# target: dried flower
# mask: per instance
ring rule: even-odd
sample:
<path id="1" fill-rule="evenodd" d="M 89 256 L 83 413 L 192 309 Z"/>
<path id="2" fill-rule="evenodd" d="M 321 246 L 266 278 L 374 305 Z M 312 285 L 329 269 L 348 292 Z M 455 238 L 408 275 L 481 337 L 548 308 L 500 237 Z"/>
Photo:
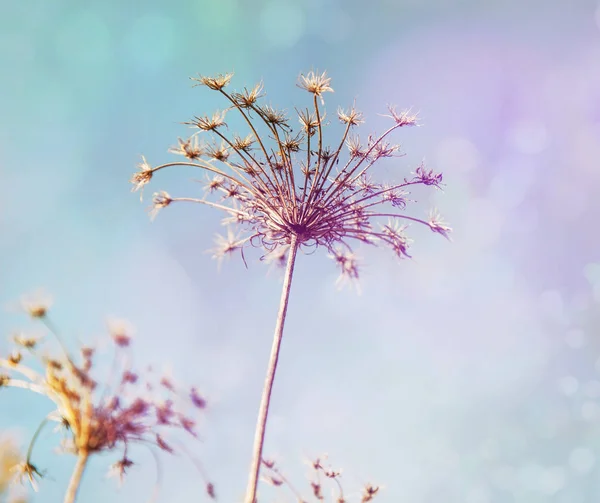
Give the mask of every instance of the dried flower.
<path id="1" fill-rule="evenodd" d="M 133 174 L 130 181 L 133 185 L 132 192 L 140 190 L 140 201 L 142 200 L 143 194 L 143 188 L 152 178 L 154 170 L 147 162 L 144 156 L 142 156 L 142 162 L 138 164 L 139 169 L 140 170 Z"/>
<path id="2" fill-rule="evenodd" d="M 121 353 L 131 347 L 131 328 L 123 321 L 112 320 L 109 324 L 109 331 L 115 346 L 116 354 L 108 376 L 93 376 L 93 372 L 98 373 L 94 348 L 84 346 L 79 349 L 81 357 L 79 363 L 72 358 L 55 331 L 54 335 L 61 345 L 61 353 L 51 355 L 38 353 L 39 343 L 20 337 L 15 341 L 30 350 L 31 355 L 43 369 L 43 374 L 34 369 L 21 354 L 14 353 L 7 359 L 0 358 L 0 367 L 5 373 L 0 375 L 0 387 L 15 387 L 32 391 L 45 396 L 55 404 L 56 408 L 44 421 L 33 438 L 26 461 L 18 466 L 19 478 L 29 480 L 35 488 L 35 478 L 41 474 L 30 460 L 32 447 L 42 426 L 49 420 L 58 422 L 70 435 L 63 448 L 78 456 L 78 463 L 85 465 L 89 456 L 97 453 L 121 450 L 123 454 L 120 460 L 112 466 L 112 472 L 122 477 L 133 463 L 128 456 L 128 449 L 135 444 L 153 445 L 170 454 L 176 451 L 162 434 L 161 430 L 183 430 L 196 438 L 195 422 L 181 407 L 206 408 L 206 403 L 195 389 L 188 400 L 182 400 L 183 396 L 170 381 L 167 387 L 163 377 L 160 388 L 150 385 L 149 381 L 139 383 L 139 374 L 128 367 L 126 355 Z M 45 312 L 43 321 L 52 331 L 52 327 Z M 76 492 L 68 492 L 72 501 Z"/>
<path id="3" fill-rule="evenodd" d="M 176 154 L 181 155 L 191 160 L 195 160 L 199 158 L 203 155 L 204 151 L 200 146 L 198 141 L 198 137 L 194 135 L 186 140 L 185 141 L 178 137 L 178 146 L 170 148 L 169 152 Z"/>
<path id="4" fill-rule="evenodd" d="M 202 84 L 220 93 L 229 103 L 229 110 L 235 110 L 249 128 L 248 136 L 230 135 L 224 131 L 224 112 L 217 112 L 210 117 L 195 118 L 194 125 L 212 137 L 212 144 L 193 162 L 172 162 L 155 167 L 150 174 L 167 167 L 184 166 L 203 170 L 213 176 L 204 198 L 169 197 L 169 203 L 184 201 L 199 203 L 225 212 L 224 225 L 237 225 L 240 230 L 235 233 L 229 226 L 226 238 L 219 235 L 213 255 L 221 265 L 223 258 L 239 250 L 244 261 L 244 247 L 261 248 L 264 256 L 276 261 L 285 256 L 286 264 L 283 293 L 275 333 L 275 347 L 279 348 L 282 335 L 297 251 L 324 247 L 341 268 L 341 279 L 358 280 L 359 272 L 352 244 L 358 242 L 389 247 L 398 257 L 408 257 L 409 239 L 404 235 L 405 227 L 398 222 L 406 221 L 420 223 L 445 236 L 451 230 L 437 217 L 429 221 L 404 214 L 409 188 L 417 185 L 441 187 L 442 175 L 419 165 L 411 178 L 391 183 L 375 183 L 369 176 L 374 165 L 383 159 L 398 156 L 399 147 L 388 140 L 390 134 L 401 127 L 417 125 L 417 117 L 409 111 L 397 112 L 393 106 L 388 108 L 392 124 L 382 135 L 369 137 L 363 144 L 357 136 L 350 136 L 350 129 L 363 122 L 361 114 L 353 107 L 348 111 L 338 110 L 338 118 L 345 126 L 342 137 L 328 146 L 324 140 L 326 112 L 319 104 L 324 105 L 323 94 L 333 91 L 328 74 L 313 71 L 299 77 L 298 86 L 313 94 L 312 109 L 295 110 L 303 131 L 293 137 L 286 112 L 258 102 L 262 94 L 262 83 L 241 93 L 229 93 L 224 89 L 230 82 L 231 74 L 196 79 Z M 278 349 L 272 353 L 260 407 L 251 472 L 245 503 L 254 503 L 259 472 L 270 396 L 278 358 Z M 132 179 L 136 187 L 149 179 L 144 166 Z M 209 195 L 222 196 L 221 201 L 208 200 Z M 343 147 L 348 146 L 349 156 Z"/>
<path id="5" fill-rule="evenodd" d="M 327 77 L 326 72 L 318 73 L 319 72 L 310 71 L 306 76 L 301 74 L 299 78 L 298 86 L 303 89 L 321 98 L 322 104 L 323 102 L 322 94 L 325 92 L 333 92 L 333 90 L 330 86 L 331 78 Z"/>
<path id="6" fill-rule="evenodd" d="M 213 90 L 221 90 L 228 85 L 230 81 L 233 76 L 233 73 L 228 73 L 224 74 L 220 74 L 214 77 L 204 76 L 200 76 L 197 78 L 193 78 L 191 79 L 200 83 L 196 85 L 203 85 Z"/>
<path id="7" fill-rule="evenodd" d="M 16 464 L 12 469 L 15 476 L 20 483 L 28 482 L 36 493 L 39 489 L 36 478 L 43 478 L 43 474 L 38 470 L 36 466 L 27 461 Z"/>

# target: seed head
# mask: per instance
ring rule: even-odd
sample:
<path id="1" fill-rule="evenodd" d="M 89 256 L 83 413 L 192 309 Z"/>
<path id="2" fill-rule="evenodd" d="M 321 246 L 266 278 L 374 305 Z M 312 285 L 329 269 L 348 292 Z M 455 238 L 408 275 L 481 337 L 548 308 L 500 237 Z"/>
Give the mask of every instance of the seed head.
<path id="1" fill-rule="evenodd" d="M 375 165 L 401 156 L 398 145 L 389 141 L 393 132 L 405 126 L 416 125 L 417 117 L 409 111 L 398 112 L 389 106 L 390 127 L 381 135 L 367 135 L 363 141 L 352 131 L 364 121 L 354 105 L 348 110 L 338 109 L 337 117 L 345 127 L 341 137 L 328 142 L 325 134 L 327 130 L 326 111 L 315 99 L 309 108 L 294 109 L 302 130 L 293 135 L 286 112 L 260 102 L 263 92 L 262 84 L 241 92 L 229 93 L 224 89 L 232 75 L 212 77 L 201 77 L 198 82 L 219 92 L 229 103 L 229 110 L 239 114 L 249 130 L 241 134 L 223 132 L 224 112 L 217 112 L 210 117 L 196 118 L 195 125 L 212 136 L 212 140 L 192 162 L 174 162 L 150 168 L 144 164 L 132 180 L 136 188 L 148 182 L 153 172 L 167 167 L 184 166 L 204 170 L 209 175 L 203 198 L 172 197 L 162 191 L 155 194 L 153 212 L 178 201 L 191 201 L 223 211 L 228 215 L 221 222 L 229 227 L 226 236 L 218 236 L 213 256 L 219 263 L 233 253 L 250 246 L 262 248 L 266 263 L 280 263 L 293 240 L 302 249 L 325 248 L 341 269 L 340 280 L 356 280 L 359 273 L 352 243 L 358 242 L 389 247 L 398 257 L 409 257 L 409 240 L 405 235 L 407 228 L 402 222 L 419 223 L 446 237 L 451 230 L 437 214 L 428 220 L 414 217 L 406 213 L 412 186 L 442 187 L 442 174 L 420 164 L 410 176 L 386 182 L 375 179 Z M 332 91 L 331 80 L 325 73 L 312 71 L 300 77 L 298 85 L 322 100 L 324 93 Z M 181 143 L 177 153 L 185 155 L 190 147 Z"/>
<path id="2" fill-rule="evenodd" d="M 214 77 L 204 76 L 199 75 L 198 78 L 191 78 L 199 83 L 195 85 L 203 85 L 213 90 L 221 90 L 228 85 L 230 81 L 233 76 L 233 73 L 228 73 L 224 74 L 220 74 Z"/>
<path id="3" fill-rule="evenodd" d="M 330 86 L 331 78 L 327 77 L 326 72 L 319 73 L 314 71 L 309 71 L 306 76 L 301 74 L 299 78 L 298 86 L 306 91 L 322 98 L 322 94 L 325 92 L 333 92 L 333 90 Z"/>

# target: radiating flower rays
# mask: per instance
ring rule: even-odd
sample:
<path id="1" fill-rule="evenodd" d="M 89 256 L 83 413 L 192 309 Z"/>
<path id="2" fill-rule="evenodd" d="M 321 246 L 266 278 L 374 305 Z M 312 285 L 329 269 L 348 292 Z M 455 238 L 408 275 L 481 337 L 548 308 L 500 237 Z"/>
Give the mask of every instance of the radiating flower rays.
<path id="1" fill-rule="evenodd" d="M 347 110 L 339 109 L 336 116 L 345 127 L 341 138 L 330 147 L 324 145 L 325 113 L 319 106 L 317 98 L 323 99 L 323 93 L 333 91 L 326 73 L 311 72 L 300 77 L 299 86 L 313 94 L 313 109 L 296 111 L 302 130 L 294 136 L 288 115 L 258 101 L 264 96 L 261 83 L 250 90 L 228 93 L 225 89 L 232 78 L 231 74 L 193 79 L 198 83 L 222 94 L 230 107 L 210 115 L 197 117 L 187 123 L 199 131 L 186 140 L 180 139 L 170 152 L 184 156 L 188 160 L 151 167 L 144 157 L 132 179 L 133 190 L 142 190 L 156 172 L 167 167 L 186 166 L 204 170 L 209 174 L 204 197 L 174 197 L 163 191 L 155 192 L 150 212 L 153 219 L 160 210 L 176 202 L 192 202 L 213 207 L 228 214 L 223 224 L 242 228 L 238 240 L 232 244 L 230 234 L 218 240 L 214 256 L 220 260 L 247 246 L 261 246 L 267 255 L 281 256 L 280 247 L 289 247 L 293 240 L 297 248 L 324 246 L 340 267 L 342 276 L 358 279 L 358 269 L 347 267 L 336 258 L 353 253 L 351 241 L 387 246 L 399 257 L 408 257 L 405 225 L 387 224 L 388 220 L 420 223 L 447 237 L 450 229 L 438 219 L 421 219 L 401 213 L 409 203 L 407 189 L 418 184 L 440 187 L 443 176 L 421 165 L 409 176 L 396 183 L 380 183 L 372 180 L 370 172 L 378 160 L 399 155 L 399 146 L 386 141 L 393 130 L 417 124 L 417 117 L 408 111 L 399 112 L 389 106 L 390 128 L 378 137 L 369 136 L 365 142 L 352 132 L 364 119 L 354 106 Z M 250 131 L 245 136 L 227 132 L 226 114 L 233 111 L 238 112 Z M 209 133 L 214 137 L 200 142 L 198 133 Z M 384 231 L 375 223 L 380 220 L 386 223 Z"/>
<path id="2" fill-rule="evenodd" d="M 182 430 L 193 437 L 197 437 L 195 411 L 205 408 L 206 403 L 194 387 L 187 393 L 181 392 L 168 377 L 153 377 L 150 370 L 143 375 L 130 367 L 132 358 L 131 331 L 123 322 L 111 322 L 109 329 L 114 348 L 114 354 L 105 365 L 97 360 L 94 348 L 83 346 L 79 348 L 79 358 L 74 358 L 49 318 L 47 303 L 30 301 L 22 305 L 32 317 L 42 322 L 58 342 L 58 352 L 46 347 L 52 342 L 45 339 L 20 335 L 12 337 L 16 348 L 7 356 L 0 359 L 0 388 L 12 387 L 24 389 L 43 395 L 55 403 L 56 409 L 43 420 L 33 437 L 25 461 L 16 468 L 20 479 L 29 481 L 36 488 L 36 479 L 43 474 L 32 461 L 32 451 L 37 437 L 47 423 L 54 420 L 64 432 L 63 451 L 77 455 L 77 463 L 64 499 L 65 503 L 71 503 L 75 501 L 83 473 L 90 456 L 99 453 L 120 453 L 119 458 L 112 466 L 110 472 L 122 478 L 133 464 L 131 449 L 136 445 L 143 445 L 151 449 L 155 447 L 170 454 L 180 451 L 187 452 L 184 447 L 178 448 L 175 439 L 170 436 L 176 430 Z M 207 484 L 207 492 L 215 494 L 211 484 Z M 198 466 L 197 460 L 191 459 Z"/>
<path id="3" fill-rule="evenodd" d="M 240 92 L 225 91 L 233 74 L 194 78 L 195 82 L 221 94 L 228 108 L 209 115 L 196 117 L 187 124 L 198 130 L 188 139 L 180 139 L 171 152 L 184 156 L 187 160 L 171 162 L 153 167 L 144 158 L 132 178 L 133 190 L 143 190 L 157 172 L 168 167 L 186 166 L 202 170 L 209 175 L 203 197 L 175 197 L 163 192 L 155 192 L 151 212 L 153 218 L 158 211 L 176 202 L 193 202 L 220 210 L 228 214 L 222 223 L 228 227 L 227 237 L 218 237 L 213 256 L 220 262 L 233 253 L 249 247 L 261 248 L 267 262 L 285 266 L 284 283 L 271 354 L 258 417 L 252 462 L 245 503 L 255 503 L 269 405 L 283 331 L 297 251 L 324 247 L 342 271 L 338 283 L 359 279 L 359 265 L 352 247 L 353 241 L 388 247 L 400 258 L 408 257 L 409 239 L 405 236 L 406 223 L 419 223 L 446 237 L 451 229 L 433 212 L 428 220 L 406 215 L 404 211 L 409 203 L 409 188 L 419 185 L 441 187 L 442 175 L 422 165 L 417 166 L 413 173 L 392 184 L 376 181 L 372 178 L 373 167 L 382 159 L 399 156 L 400 147 L 387 141 L 390 134 L 403 127 L 416 125 L 417 117 L 409 111 L 398 112 L 394 107 L 388 107 L 391 124 L 381 135 L 361 139 L 353 130 L 363 122 L 363 116 L 353 105 L 349 110 L 338 109 L 337 117 L 344 128 L 341 137 L 326 147 L 324 135 L 327 125 L 323 94 L 333 91 L 330 79 L 325 72 L 310 72 L 300 76 L 298 86 L 313 95 L 311 107 L 295 111 L 301 131 L 294 133 L 288 114 L 260 101 L 264 96 L 262 83 Z M 248 129 L 243 135 L 228 132 L 227 113 L 236 113 Z"/>

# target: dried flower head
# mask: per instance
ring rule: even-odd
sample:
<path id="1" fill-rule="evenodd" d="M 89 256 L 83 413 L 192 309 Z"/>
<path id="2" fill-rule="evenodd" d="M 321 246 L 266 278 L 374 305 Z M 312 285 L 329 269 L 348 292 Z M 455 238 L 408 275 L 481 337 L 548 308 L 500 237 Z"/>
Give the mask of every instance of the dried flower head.
<path id="1" fill-rule="evenodd" d="M 389 143 L 388 138 L 396 129 L 417 124 L 416 114 L 389 107 L 389 116 L 393 122 L 386 132 L 376 137 L 370 135 L 364 143 L 349 131 L 363 122 L 362 114 L 353 106 L 348 110 L 338 109 L 338 118 L 346 126 L 342 137 L 328 148 L 325 143 L 325 110 L 320 107 L 316 99 L 331 90 L 331 80 L 325 73 L 312 72 L 300 76 L 298 85 L 315 96 L 312 109 L 296 111 L 303 131 L 295 136 L 290 135 L 287 113 L 258 102 L 262 96 L 262 84 L 240 93 L 229 93 L 224 89 L 230 82 L 231 74 L 196 79 L 203 85 L 219 92 L 240 115 L 250 130 L 244 135 L 228 135 L 221 131 L 224 121 L 224 112 L 217 112 L 210 117 L 197 118 L 193 123 L 203 131 L 215 135 L 207 148 L 194 150 L 194 162 L 174 162 L 150 168 L 145 161 L 132 179 L 136 190 L 148 182 L 156 171 L 172 166 L 190 166 L 212 174 L 205 198 L 171 197 L 160 191 L 154 202 L 153 212 L 174 202 L 185 201 L 207 205 L 230 214 L 225 224 L 239 224 L 247 233 L 245 237 L 235 233 L 221 239 L 213 256 L 219 260 L 235 251 L 251 246 L 262 248 L 267 257 L 281 247 L 289 248 L 292 243 L 299 248 L 325 247 L 341 268 L 343 275 L 356 278 L 360 273 L 351 260 L 341 261 L 342 253 L 352 256 L 352 241 L 388 246 L 398 257 L 407 257 L 408 240 L 399 234 L 399 223 L 380 229 L 372 224 L 381 219 L 422 223 L 437 233 L 447 236 L 451 229 L 438 218 L 427 220 L 414 217 L 395 210 L 406 209 L 408 190 L 417 185 L 442 187 L 442 175 L 420 164 L 411 176 L 392 183 L 375 182 L 371 176 L 375 164 L 380 160 L 398 155 L 399 146 Z M 189 157 L 187 143 L 180 142 L 180 152 Z M 221 194 L 222 200 L 217 202 L 208 199 L 211 194 Z"/>
<path id="2" fill-rule="evenodd" d="M 310 462 L 311 472 L 308 478 L 308 487 L 305 491 L 292 484 L 273 460 L 267 460 L 263 459 L 262 464 L 266 472 L 262 479 L 272 486 L 279 487 L 284 486 L 294 494 L 296 501 L 301 503 L 327 501 L 332 501 L 338 503 L 348 503 L 352 501 L 366 503 L 372 500 L 376 495 L 380 488 L 369 483 L 364 485 L 360 494 L 347 498 L 342 482 L 342 471 L 334 468 L 325 463 L 325 458 L 317 458 Z M 304 492 L 310 495 L 305 498 Z"/>
<path id="3" fill-rule="evenodd" d="M 112 466 L 112 472 L 122 477 L 133 464 L 129 456 L 130 449 L 137 444 L 156 447 L 170 454 L 177 451 L 164 434 L 178 429 L 197 438 L 193 410 L 205 408 L 207 404 L 194 387 L 188 395 L 169 381 L 169 386 L 164 385 L 166 377 L 159 378 L 160 387 L 152 384 L 150 376 L 142 380 L 142 374 L 129 368 L 127 352 L 131 350 L 131 328 L 126 322 L 113 320 L 109 324 L 109 330 L 114 346 L 113 364 L 105 366 L 96 362 L 99 357 L 94 348 L 87 346 L 79 348 L 80 358 L 74 359 L 45 313 L 43 321 L 59 343 L 60 351 L 41 350 L 39 343 L 32 344 L 22 337 L 16 341 L 30 350 L 26 353 L 14 352 L 7 358 L 0 358 L 1 387 L 14 387 L 28 390 L 44 396 L 54 402 L 56 408 L 42 423 L 32 441 L 26 461 L 18 466 L 20 476 L 35 485 L 35 478 L 41 474 L 30 461 L 32 447 L 42 426 L 49 421 L 59 422 L 69 434 L 68 442 L 64 446 L 65 450 L 85 459 L 96 453 L 121 451 L 121 459 Z"/>
<path id="4" fill-rule="evenodd" d="M 322 94 L 325 92 L 333 92 L 333 90 L 330 86 L 331 79 L 327 76 L 326 72 L 319 73 L 311 70 L 306 76 L 302 74 L 300 76 L 298 86 L 313 94 L 322 98 Z"/>

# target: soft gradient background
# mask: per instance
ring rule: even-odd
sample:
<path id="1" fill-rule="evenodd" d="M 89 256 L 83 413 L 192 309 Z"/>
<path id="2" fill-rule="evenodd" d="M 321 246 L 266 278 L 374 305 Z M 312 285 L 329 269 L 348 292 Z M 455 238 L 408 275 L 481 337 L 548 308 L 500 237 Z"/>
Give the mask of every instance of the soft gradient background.
<path id="1" fill-rule="evenodd" d="M 201 207 L 176 206 L 162 212 L 153 224 L 127 181 L 143 153 L 152 164 L 170 159 L 165 150 L 188 131 L 179 123 L 224 105 L 213 92 L 191 87 L 188 76 L 234 70 L 236 89 L 263 79 L 273 104 L 292 110 L 311 98 L 294 85 L 299 71 L 327 68 L 336 94 L 326 96 L 330 113 L 355 99 L 368 120 L 361 130 L 382 130 L 386 103 L 419 110 L 423 127 L 398 132 L 406 156 L 384 168 L 390 178 L 405 176 L 423 158 L 446 176 L 444 193 L 418 192 L 417 216 L 436 204 L 455 229 L 452 244 L 424 229 L 412 229 L 414 260 L 399 262 L 383 251 L 364 249 L 363 295 L 335 289 L 336 270 L 323 253 L 299 257 L 265 451 L 276 458 L 296 485 L 308 488 L 304 460 L 327 451 L 335 467 L 343 467 L 345 486 L 351 494 L 367 481 L 385 485 L 380 501 L 415 503 L 585 503 L 600 499 L 600 365 L 599 322 L 600 276 L 600 8 L 595 0 L 452 0 L 296 1 L 189 0 L 133 2 L 19 1 L 0 0 L 0 301 L 4 307 L 39 286 L 55 296 L 54 318 L 73 344 L 101 339 L 106 315 L 126 317 L 137 327 L 136 362 L 158 362 L 182 383 L 196 383 L 210 400 L 201 442 L 191 448 L 205 463 L 223 503 L 239 502 L 244 491 L 256 413 L 280 292 L 280 279 L 253 258 L 247 271 L 240 259 L 225 264 L 220 273 L 207 253 L 222 216 Z M 151 456 L 141 448 L 132 454 L 139 463 L 120 491 L 104 474 L 116 457 L 96 458 L 85 477 L 80 502 L 148 501 L 156 474 Z M 0 429 L 16 428 L 24 446 L 50 405 L 44 399 L 10 390 L 0 395 Z M 34 461 L 50 475 L 32 502 L 60 502 L 74 459 L 52 453 L 59 440 L 49 431 L 37 446 Z M 203 484 L 188 460 L 164 458 L 162 501 L 203 501 Z M 147 194 L 160 188 L 181 196 L 202 194 L 188 171 L 157 176 Z M 6 310 L 0 317 L 1 334 L 30 326 L 23 316 Z M 264 486 L 261 501 L 283 501 L 288 495 Z"/>

